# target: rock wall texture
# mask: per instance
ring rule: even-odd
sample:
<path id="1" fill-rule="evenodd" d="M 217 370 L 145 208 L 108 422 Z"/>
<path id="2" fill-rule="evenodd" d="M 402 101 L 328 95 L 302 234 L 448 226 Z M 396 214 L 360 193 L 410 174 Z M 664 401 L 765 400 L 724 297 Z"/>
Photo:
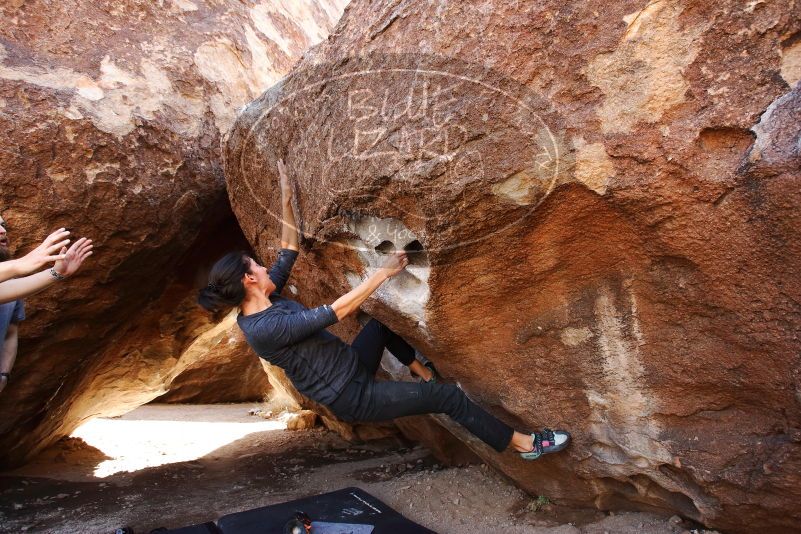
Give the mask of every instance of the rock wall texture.
<path id="1" fill-rule="evenodd" d="M 328 41 L 312 50 L 290 75 L 243 111 L 226 140 L 225 167 L 231 204 L 247 238 L 257 252 L 269 257 L 278 205 L 275 157 L 284 157 L 298 186 L 296 208 L 305 248 L 292 279 L 297 297 L 309 306 L 334 300 L 374 269 L 388 249 L 404 247 L 413 252 L 412 265 L 365 304 L 366 310 L 406 337 L 475 400 L 517 428 L 561 427 L 571 430 L 575 441 L 566 453 L 527 464 L 511 453 L 498 455 L 465 436 L 472 449 L 527 490 L 563 502 L 613 509 L 632 508 L 682 514 L 711 526 L 745 532 L 757 525 L 773 532 L 792 531 L 801 519 L 801 284 L 799 101 L 801 2 L 645 1 L 441 2 L 401 0 L 355 0 Z"/>
<path id="2" fill-rule="evenodd" d="M 252 401 L 256 402 L 263 401 L 270 391 L 270 382 L 259 360 L 248 347 L 241 331 L 236 324 L 234 315 L 230 315 L 222 322 L 200 336 L 183 352 L 171 373 L 181 372 L 168 382 L 170 391 L 152 401 L 161 403 L 207 404 Z"/>
<path id="3" fill-rule="evenodd" d="M 0 465 L 16 465 L 92 416 L 121 414 L 164 393 L 177 372 L 204 356 L 197 350 L 213 347 L 218 337 L 228 334 L 193 305 L 193 292 L 212 258 L 232 247 L 245 244 L 228 207 L 220 157 L 220 138 L 233 122 L 239 108 L 281 78 L 308 46 L 325 38 L 342 12 L 344 0 L 204 2 L 190 0 L 144 1 L 14 0 L 0 4 L 0 134 L 1 202 L 15 247 L 23 251 L 61 224 L 96 240 L 95 254 L 76 278 L 30 300 L 13 379 L 0 397 L 0 408 L 5 415 L 0 423 Z M 230 357 L 221 351 L 219 365 Z"/>

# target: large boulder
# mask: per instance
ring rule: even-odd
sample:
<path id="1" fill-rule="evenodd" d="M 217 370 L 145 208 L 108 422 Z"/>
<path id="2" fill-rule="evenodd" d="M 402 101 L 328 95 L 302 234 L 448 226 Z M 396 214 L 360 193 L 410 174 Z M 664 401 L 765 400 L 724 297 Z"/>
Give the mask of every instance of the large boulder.
<path id="1" fill-rule="evenodd" d="M 171 373 L 179 372 L 169 383 L 169 391 L 151 402 L 160 403 L 206 404 L 254 401 L 263 401 L 271 389 L 268 377 L 255 354 L 249 349 L 242 333 L 235 321 L 235 316 L 231 314 L 217 326 L 199 336 L 181 355 L 178 363 L 172 368 Z"/>
<path id="2" fill-rule="evenodd" d="M 345 0 L 202 2 L 189 0 L 145 1 L 14 0 L 0 4 L 0 131 L 3 216 L 11 225 L 10 237 L 18 250 L 25 250 L 61 224 L 96 240 L 95 254 L 78 276 L 28 301 L 28 318 L 22 326 L 19 357 L 9 384 L 0 397 L 1 466 L 17 464 L 93 416 L 121 414 L 164 393 L 180 370 L 196 364 L 198 358 L 214 358 L 214 351 L 183 353 L 217 322 L 196 308 L 193 294 L 212 258 L 231 247 L 245 245 L 228 206 L 220 157 L 220 137 L 232 124 L 238 109 L 283 76 L 306 48 L 327 36 L 342 12 Z"/>
<path id="3" fill-rule="evenodd" d="M 801 290 L 801 189 L 799 185 L 799 2 L 636 2 L 632 1 L 456 2 L 355 0 L 332 38 L 312 51 L 287 77 L 244 110 L 226 140 L 225 167 L 232 207 L 249 242 L 265 257 L 271 252 L 279 206 L 275 159 L 283 156 L 297 185 L 296 207 L 304 249 L 292 278 L 298 298 L 309 306 L 332 301 L 370 273 L 389 249 L 404 247 L 413 252 L 411 266 L 364 304 L 367 311 L 406 337 L 477 402 L 518 428 L 560 427 L 572 431 L 575 440 L 567 452 L 527 464 L 512 453 L 498 454 L 464 435 L 472 449 L 530 492 L 561 502 L 611 509 L 630 508 L 674 513 L 732 531 L 795 529 L 801 517 Z M 340 327 L 352 334 L 357 325 L 352 320 Z"/>

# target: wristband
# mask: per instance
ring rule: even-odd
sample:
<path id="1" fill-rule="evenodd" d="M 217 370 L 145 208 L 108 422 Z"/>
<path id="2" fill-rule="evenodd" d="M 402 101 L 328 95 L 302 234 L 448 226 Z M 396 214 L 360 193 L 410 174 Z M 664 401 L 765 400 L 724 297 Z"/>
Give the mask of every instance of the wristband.
<path id="1" fill-rule="evenodd" d="M 10 376 L 10 373 L 4 372 L 0 372 L 0 376 L 3 376 L 7 378 L 7 380 Z"/>
<path id="2" fill-rule="evenodd" d="M 57 272 L 54 267 L 52 268 L 51 268 L 49 272 L 52 277 L 56 280 L 60 281 L 65 279 L 67 278 L 63 275 Z"/>

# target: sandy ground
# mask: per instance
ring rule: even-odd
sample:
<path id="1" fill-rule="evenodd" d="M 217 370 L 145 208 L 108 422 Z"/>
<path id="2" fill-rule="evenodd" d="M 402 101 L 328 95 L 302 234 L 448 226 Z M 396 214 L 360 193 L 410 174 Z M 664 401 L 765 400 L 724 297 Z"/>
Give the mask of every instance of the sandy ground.
<path id="1" fill-rule="evenodd" d="M 442 469 L 426 449 L 392 440 L 353 446 L 327 430 L 287 431 L 281 419 L 267 420 L 247 414 L 256 404 L 200 406 L 147 405 L 121 418 L 94 420 L 51 449 L 23 468 L 0 474 L 0 532 L 111 533 L 120 526 L 130 526 L 138 534 L 160 527 L 174 528 L 211 520 L 226 514 L 352 486 L 361 487 L 416 522 L 440 533 L 633 534 L 677 534 L 694 530 L 679 520 L 638 513 L 605 514 L 588 510 L 569 510 L 531 498 L 485 465 Z"/>

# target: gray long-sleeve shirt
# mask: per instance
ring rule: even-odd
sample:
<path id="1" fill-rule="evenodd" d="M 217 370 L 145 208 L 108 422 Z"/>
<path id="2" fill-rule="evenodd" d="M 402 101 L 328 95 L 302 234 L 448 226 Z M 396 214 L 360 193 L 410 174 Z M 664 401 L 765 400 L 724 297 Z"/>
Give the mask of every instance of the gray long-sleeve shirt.
<path id="1" fill-rule="evenodd" d="M 338 321 L 336 314 L 329 304 L 310 309 L 299 303 L 279 295 L 287 280 L 299 252 L 288 249 L 281 249 L 269 273 L 270 277 L 277 289 L 269 296 L 272 305 L 262 311 L 245 316 L 240 313 L 236 320 L 249 344 L 260 357 L 283 369 L 298 391 L 321 404 L 330 404 L 337 398 L 356 372 L 358 367 L 358 355 L 352 347 L 324 329 Z"/>

